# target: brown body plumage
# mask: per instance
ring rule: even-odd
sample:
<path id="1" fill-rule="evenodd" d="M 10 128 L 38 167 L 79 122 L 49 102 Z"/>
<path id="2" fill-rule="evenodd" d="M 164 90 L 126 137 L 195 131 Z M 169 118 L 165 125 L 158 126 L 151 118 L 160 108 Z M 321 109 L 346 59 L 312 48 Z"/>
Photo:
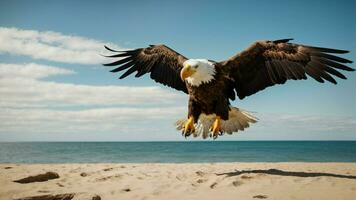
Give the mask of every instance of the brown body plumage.
<path id="1" fill-rule="evenodd" d="M 213 79 L 198 85 L 192 85 L 185 78 L 181 79 L 182 72 L 188 68 L 184 64 L 188 59 L 166 46 L 162 45 L 150 45 L 150 47 L 126 51 L 116 51 L 106 47 L 110 51 L 119 53 L 108 57 L 117 57 L 122 59 L 115 62 L 104 65 L 109 66 L 121 65 L 119 67 L 112 70 L 112 72 L 117 72 L 128 69 L 120 78 L 123 78 L 135 72 L 136 72 L 136 78 L 150 72 L 150 77 L 158 82 L 189 94 L 189 107 L 188 112 L 189 124 L 185 124 L 191 126 L 191 123 L 197 123 L 201 114 L 213 114 L 224 120 L 229 120 L 230 103 L 229 100 L 235 100 L 235 95 L 242 99 L 266 88 L 278 84 L 284 84 L 288 79 L 297 80 L 306 79 L 308 75 L 319 82 L 328 81 L 337 84 L 333 76 L 343 79 L 347 78 L 337 70 L 355 71 L 344 64 L 353 62 L 331 54 L 341 54 L 348 53 L 348 51 L 342 50 L 307 46 L 298 44 L 289 43 L 290 39 L 282 39 L 284 40 L 266 41 L 260 41 L 253 44 L 247 49 L 225 61 L 220 62 L 210 61 L 215 71 Z M 187 135 L 194 131 L 194 126 L 187 129 L 186 127 L 183 131 Z M 193 72 L 183 74 L 192 74 Z M 215 126 L 219 126 L 218 122 Z M 215 136 L 215 130 L 213 130 Z"/>
<path id="2" fill-rule="evenodd" d="M 229 80 L 223 73 L 218 63 L 215 63 L 216 73 L 213 80 L 207 84 L 203 84 L 199 86 L 192 86 L 187 83 L 185 84 L 188 89 L 189 97 L 188 112 L 188 116 L 193 116 L 196 123 L 198 121 L 200 114 L 204 113 L 208 115 L 211 114 L 215 114 L 219 116 L 224 120 L 228 120 L 228 113 L 230 104 L 229 101 L 229 97 L 234 99 L 234 95 L 232 84 L 228 84 Z"/>

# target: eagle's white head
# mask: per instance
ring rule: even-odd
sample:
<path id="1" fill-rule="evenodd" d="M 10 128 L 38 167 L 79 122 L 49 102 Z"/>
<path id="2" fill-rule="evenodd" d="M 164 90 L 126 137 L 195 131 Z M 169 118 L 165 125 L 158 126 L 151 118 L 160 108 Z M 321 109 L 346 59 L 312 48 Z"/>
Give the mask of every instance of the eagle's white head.
<path id="1" fill-rule="evenodd" d="M 186 60 L 183 64 L 184 67 L 183 67 L 180 73 L 180 75 L 183 81 L 186 80 L 190 85 L 194 86 L 198 86 L 204 83 L 208 83 L 214 79 L 214 76 L 216 72 L 215 67 L 213 63 L 205 59 L 188 59 L 190 60 Z"/>

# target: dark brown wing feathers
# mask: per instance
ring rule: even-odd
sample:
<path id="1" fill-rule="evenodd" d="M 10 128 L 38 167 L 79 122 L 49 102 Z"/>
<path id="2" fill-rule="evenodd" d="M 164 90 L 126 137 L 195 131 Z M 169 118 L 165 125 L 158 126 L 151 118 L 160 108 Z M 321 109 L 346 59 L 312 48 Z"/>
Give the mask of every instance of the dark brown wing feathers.
<path id="1" fill-rule="evenodd" d="M 106 49 L 113 52 L 118 52 L 118 54 L 107 56 L 105 57 L 120 58 L 120 60 L 110 63 L 103 65 L 106 66 L 120 66 L 110 71 L 113 72 L 119 72 L 124 70 L 128 70 L 120 76 L 120 79 L 124 78 L 137 71 L 135 77 L 139 77 L 147 73 L 150 73 L 150 77 L 156 81 L 163 84 L 181 91 L 187 93 L 187 89 L 185 84 L 180 78 L 180 72 L 183 66 L 183 62 L 187 59 L 173 50 L 168 47 L 164 45 L 151 45 L 148 47 L 125 51 L 117 51 L 105 46 Z"/>
<path id="2" fill-rule="evenodd" d="M 354 69 L 345 65 L 345 63 L 352 63 L 352 61 L 331 54 L 343 54 L 349 51 L 343 50 L 317 47 L 288 43 L 291 39 L 281 39 L 283 40 L 257 42 L 244 51 L 234 56 L 228 60 L 219 63 L 225 72 L 235 83 L 235 88 L 237 95 L 240 99 L 253 94 L 270 86 L 277 84 L 283 84 L 290 79 L 297 80 L 306 79 L 308 75 L 319 82 L 329 81 L 335 84 L 337 83 L 333 76 L 345 79 L 347 78 L 337 70 L 355 71 Z"/>

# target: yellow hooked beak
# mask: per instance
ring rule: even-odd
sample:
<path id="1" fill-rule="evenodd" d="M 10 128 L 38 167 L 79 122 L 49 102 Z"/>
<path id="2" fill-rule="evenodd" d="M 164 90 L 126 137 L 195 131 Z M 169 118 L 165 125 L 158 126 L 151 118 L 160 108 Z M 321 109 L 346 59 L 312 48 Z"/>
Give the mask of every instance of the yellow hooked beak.
<path id="1" fill-rule="evenodd" d="M 187 64 L 187 65 L 184 66 L 181 71 L 180 74 L 182 80 L 185 81 L 185 79 L 189 77 L 195 73 L 196 71 L 197 70 L 191 67 L 191 66 Z"/>

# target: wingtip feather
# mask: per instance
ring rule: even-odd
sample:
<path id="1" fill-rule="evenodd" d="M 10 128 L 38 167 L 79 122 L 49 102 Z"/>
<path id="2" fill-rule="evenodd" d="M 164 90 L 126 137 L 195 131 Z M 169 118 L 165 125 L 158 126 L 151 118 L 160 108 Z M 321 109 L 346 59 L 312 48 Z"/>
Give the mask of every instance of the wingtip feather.
<path id="1" fill-rule="evenodd" d="M 104 66 L 113 66 L 112 63 L 104 63 L 106 64 L 101 64 Z"/>
<path id="2" fill-rule="evenodd" d="M 295 39 L 291 38 L 287 38 L 285 39 L 274 40 L 273 43 L 285 43 Z"/>
<path id="3" fill-rule="evenodd" d="M 117 51 L 112 49 L 105 45 L 104 44 L 104 48 L 110 51 L 115 52 L 119 52 Z"/>

